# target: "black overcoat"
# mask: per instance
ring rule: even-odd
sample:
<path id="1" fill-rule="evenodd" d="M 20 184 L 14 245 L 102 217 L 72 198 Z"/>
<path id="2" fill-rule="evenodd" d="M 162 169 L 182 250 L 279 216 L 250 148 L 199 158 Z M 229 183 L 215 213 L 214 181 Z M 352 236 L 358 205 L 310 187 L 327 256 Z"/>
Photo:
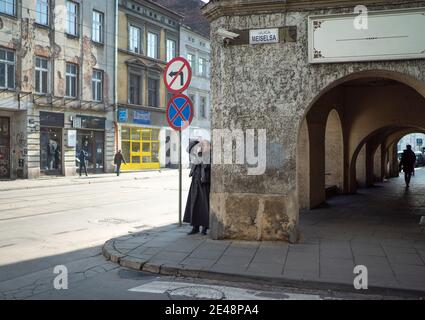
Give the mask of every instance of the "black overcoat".
<path id="1" fill-rule="evenodd" d="M 190 176 L 192 177 L 192 180 L 189 192 L 183 221 L 189 223 L 193 226 L 202 226 L 208 228 L 209 226 L 209 205 L 210 183 L 210 165 L 199 164 L 193 166 L 191 170 Z"/>
<path id="2" fill-rule="evenodd" d="M 412 173 L 414 170 L 416 160 L 416 156 L 414 152 L 410 150 L 404 150 L 403 152 L 399 166 L 400 170 L 400 172 L 402 168 L 404 172 L 408 173 Z"/>

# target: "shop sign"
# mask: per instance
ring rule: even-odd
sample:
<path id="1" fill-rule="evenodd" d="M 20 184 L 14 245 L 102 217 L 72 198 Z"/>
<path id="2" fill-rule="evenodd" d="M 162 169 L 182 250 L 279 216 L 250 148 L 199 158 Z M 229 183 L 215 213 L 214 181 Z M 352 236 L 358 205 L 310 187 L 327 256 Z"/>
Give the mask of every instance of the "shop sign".
<path id="1" fill-rule="evenodd" d="M 79 116 L 81 119 L 81 128 L 86 129 L 104 130 L 105 128 L 105 118 L 89 116 Z"/>
<path id="2" fill-rule="evenodd" d="M 67 135 L 67 146 L 70 147 L 76 147 L 77 143 L 77 131 L 75 130 L 68 130 Z"/>
<path id="3" fill-rule="evenodd" d="M 137 124 L 141 124 L 150 125 L 151 123 L 151 113 L 147 111 L 143 111 L 135 110 L 133 112 L 133 122 Z"/>
<path id="4" fill-rule="evenodd" d="M 64 114 L 62 113 L 57 113 L 40 111 L 40 125 L 42 126 L 55 127 L 64 127 Z"/>
<path id="5" fill-rule="evenodd" d="M 75 117 L 72 122 L 73 129 L 74 128 L 81 128 L 81 118 L 79 117 Z"/>
<path id="6" fill-rule="evenodd" d="M 127 122 L 128 114 L 128 110 L 123 108 L 119 108 L 121 109 L 118 109 L 118 121 L 121 122 Z"/>

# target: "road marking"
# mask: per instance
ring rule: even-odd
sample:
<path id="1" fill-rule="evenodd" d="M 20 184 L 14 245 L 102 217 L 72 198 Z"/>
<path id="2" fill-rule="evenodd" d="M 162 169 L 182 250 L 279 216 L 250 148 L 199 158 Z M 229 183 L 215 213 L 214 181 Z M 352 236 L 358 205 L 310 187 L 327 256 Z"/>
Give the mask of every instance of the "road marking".
<path id="1" fill-rule="evenodd" d="M 137 287 L 129 289 L 128 291 L 135 292 L 161 294 L 168 294 L 172 296 L 184 296 L 189 298 L 204 299 L 231 300 L 322 300 L 327 298 L 318 295 L 310 294 L 301 294 L 282 292 L 276 292 L 252 290 L 225 286 L 209 285 L 179 282 L 157 281 L 153 281 Z"/>

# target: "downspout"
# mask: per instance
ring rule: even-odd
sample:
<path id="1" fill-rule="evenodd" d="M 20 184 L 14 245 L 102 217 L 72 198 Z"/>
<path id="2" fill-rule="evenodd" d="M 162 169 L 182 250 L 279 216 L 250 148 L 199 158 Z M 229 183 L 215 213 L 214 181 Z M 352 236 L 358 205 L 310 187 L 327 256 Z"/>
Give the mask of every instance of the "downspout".
<path id="1" fill-rule="evenodd" d="M 118 66 L 118 20 L 119 14 L 118 9 L 119 3 L 118 5 L 119 0 L 115 0 L 115 50 L 114 55 L 115 53 L 114 64 L 114 96 L 113 100 L 114 100 L 113 106 L 114 118 L 114 127 L 115 133 L 114 131 L 115 139 L 115 152 L 119 151 L 118 150 L 118 135 L 119 131 L 117 119 L 117 98 L 118 94 L 117 94 L 118 72 L 117 74 Z"/>

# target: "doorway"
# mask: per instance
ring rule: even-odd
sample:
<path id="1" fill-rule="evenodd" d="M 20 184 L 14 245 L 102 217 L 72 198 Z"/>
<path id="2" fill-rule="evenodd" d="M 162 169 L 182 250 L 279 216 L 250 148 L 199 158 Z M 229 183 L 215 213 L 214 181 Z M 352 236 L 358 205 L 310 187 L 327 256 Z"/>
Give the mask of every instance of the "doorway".
<path id="1" fill-rule="evenodd" d="M 62 171 L 62 128 L 58 128 L 40 127 L 40 170 L 42 174 L 49 175 L 61 175 Z"/>
<path id="2" fill-rule="evenodd" d="M 0 117 L 0 179 L 6 179 L 10 178 L 10 122 L 9 118 L 4 117 Z"/>
<path id="3" fill-rule="evenodd" d="M 88 155 L 87 164 L 87 170 L 92 173 L 104 173 L 104 149 L 105 141 L 104 137 L 105 135 L 104 131 L 84 130 L 77 130 L 77 139 L 76 158 L 82 150 L 86 151 Z M 77 163 L 77 170 L 79 169 L 79 165 Z"/>

